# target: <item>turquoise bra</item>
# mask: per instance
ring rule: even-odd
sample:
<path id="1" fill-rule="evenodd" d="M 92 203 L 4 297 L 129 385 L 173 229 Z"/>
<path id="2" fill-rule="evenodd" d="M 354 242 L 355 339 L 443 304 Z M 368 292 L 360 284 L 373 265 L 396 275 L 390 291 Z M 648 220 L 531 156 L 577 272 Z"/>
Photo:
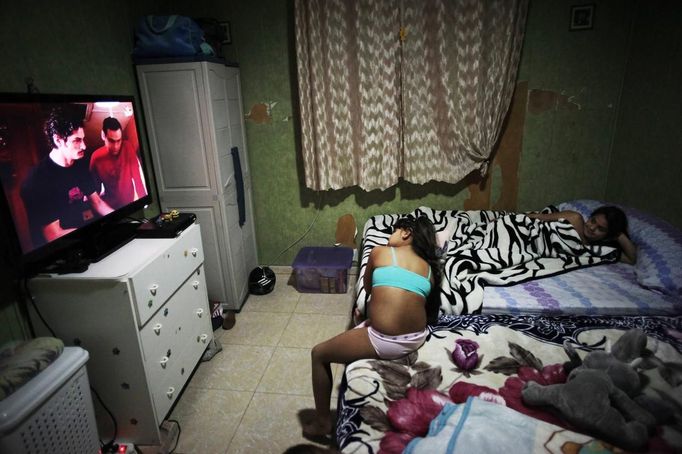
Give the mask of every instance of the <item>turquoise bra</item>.
<path id="1" fill-rule="evenodd" d="M 393 247 L 391 247 L 393 260 L 392 265 L 388 266 L 377 267 L 373 272 L 372 279 L 372 287 L 385 286 L 400 288 L 420 295 L 426 298 L 430 292 L 431 288 L 430 276 L 431 272 L 430 266 L 427 277 L 398 266 L 397 265 L 395 252 Z"/>

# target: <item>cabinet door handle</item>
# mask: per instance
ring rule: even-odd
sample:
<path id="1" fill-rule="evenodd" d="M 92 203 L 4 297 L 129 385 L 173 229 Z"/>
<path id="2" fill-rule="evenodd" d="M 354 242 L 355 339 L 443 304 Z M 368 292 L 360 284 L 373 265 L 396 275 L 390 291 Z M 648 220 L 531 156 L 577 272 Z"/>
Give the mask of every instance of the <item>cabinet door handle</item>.
<path id="1" fill-rule="evenodd" d="M 158 324 L 154 325 L 153 329 L 156 334 L 159 335 L 162 327 L 162 324 L 160 323 L 156 323 Z"/>
<path id="2" fill-rule="evenodd" d="M 190 251 L 193 257 L 197 257 L 198 253 L 198 248 L 192 248 Z"/>
<path id="3" fill-rule="evenodd" d="M 201 342 L 206 343 L 207 339 L 208 339 L 208 335 L 206 334 L 201 334 L 200 338 Z"/>
<path id="4" fill-rule="evenodd" d="M 166 394 L 169 399 L 172 399 L 175 391 L 174 387 L 169 387 Z"/>
<path id="5" fill-rule="evenodd" d="M 200 319 L 203 315 L 204 310 L 202 308 L 198 308 L 200 309 L 197 309 L 196 314 Z"/>
<path id="6" fill-rule="evenodd" d="M 194 289 L 198 289 L 200 282 L 197 280 L 196 280 L 192 282 L 192 285 Z"/>
<path id="7" fill-rule="evenodd" d="M 165 356 L 160 360 L 160 364 L 162 368 L 166 368 L 167 364 L 169 360 L 170 359 L 166 356 Z"/>
<path id="8" fill-rule="evenodd" d="M 159 287 L 158 284 L 154 284 L 149 287 L 149 292 L 150 290 L 151 294 L 155 296 Z"/>

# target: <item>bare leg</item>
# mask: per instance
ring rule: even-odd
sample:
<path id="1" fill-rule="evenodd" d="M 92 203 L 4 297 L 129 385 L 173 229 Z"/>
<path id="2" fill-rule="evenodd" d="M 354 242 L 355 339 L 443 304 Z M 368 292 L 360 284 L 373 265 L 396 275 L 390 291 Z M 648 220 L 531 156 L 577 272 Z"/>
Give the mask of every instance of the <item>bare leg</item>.
<path id="1" fill-rule="evenodd" d="M 304 435 L 313 436 L 330 435 L 332 427 L 330 404 L 330 400 L 332 388 L 332 376 L 330 362 L 346 364 L 359 359 L 370 358 L 378 358 L 369 340 L 366 328 L 357 328 L 342 333 L 330 339 L 315 346 L 311 351 L 312 367 L 312 383 L 317 416 L 317 420 L 309 426 L 304 427 Z"/>

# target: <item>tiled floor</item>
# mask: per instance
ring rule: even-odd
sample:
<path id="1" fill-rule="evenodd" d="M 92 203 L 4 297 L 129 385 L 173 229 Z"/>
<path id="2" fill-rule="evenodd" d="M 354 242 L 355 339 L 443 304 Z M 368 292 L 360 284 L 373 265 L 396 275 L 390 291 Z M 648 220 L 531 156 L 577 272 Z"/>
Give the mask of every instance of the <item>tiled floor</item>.
<path id="1" fill-rule="evenodd" d="M 181 435 L 175 452 L 183 454 L 283 453 L 288 447 L 302 443 L 312 443 L 302 437 L 298 411 L 314 408 L 311 383 L 310 348 L 319 342 L 339 333 L 348 327 L 352 303 L 352 289 L 345 294 L 305 294 L 296 292 L 286 268 L 279 273 L 274 291 L 264 296 L 251 295 L 236 318 L 236 325 L 230 330 L 217 329 L 214 333 L 224 348 L 210 361 L 200 364 L 169 418 L 180 422 Z M 336 406 L 337 389 L 344 366 L 334 364 L 333 369 L 335 380 L 332 407 Z M 354 279 L 351 275 L 349 288 L 353 289 Z"/>

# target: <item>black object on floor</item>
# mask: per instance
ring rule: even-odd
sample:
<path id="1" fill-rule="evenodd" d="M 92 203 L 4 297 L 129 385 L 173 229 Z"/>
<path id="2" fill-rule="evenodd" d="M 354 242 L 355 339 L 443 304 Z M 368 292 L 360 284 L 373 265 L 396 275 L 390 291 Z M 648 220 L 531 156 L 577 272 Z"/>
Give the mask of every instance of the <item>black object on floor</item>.
<path id="1" fill-rule="evenodd" d="M 249 293 L 257 295 L 264 295 L 270 293 L 274 288 L 276 281 L 275 273 L 268 267 L 264 267 L 260 266 L 253 269 L 249 276 Z"/>

